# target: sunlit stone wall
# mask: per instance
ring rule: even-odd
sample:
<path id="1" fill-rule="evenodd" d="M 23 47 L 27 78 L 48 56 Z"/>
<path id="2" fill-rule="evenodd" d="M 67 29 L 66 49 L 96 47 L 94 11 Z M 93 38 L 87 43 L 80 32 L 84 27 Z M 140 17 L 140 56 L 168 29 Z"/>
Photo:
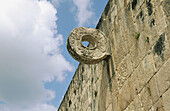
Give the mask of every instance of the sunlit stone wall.
<path id="1" fill-rule="evenodd" d="M 58 110 L 61 111 L 170 111 L 170 37 L 169 35 L 170 31 L 170 27 L 169 23 L 170 19 L 170 0 L 109 0 L 109 1 L 102 15 L 96 28 L 104 32 L 106 36 L 110 38 L 113 44 L 112 49 L 112 56 L 108 57 L 104 60 L 96 64 L 89 65 L 80 63 L 79 67 L 77 69 L 68 89 Z"/>

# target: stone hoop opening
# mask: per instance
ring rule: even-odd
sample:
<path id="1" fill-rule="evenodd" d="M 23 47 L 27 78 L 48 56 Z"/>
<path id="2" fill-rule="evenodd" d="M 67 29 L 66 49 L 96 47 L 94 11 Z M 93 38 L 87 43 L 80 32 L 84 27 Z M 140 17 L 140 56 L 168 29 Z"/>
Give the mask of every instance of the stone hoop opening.
<path id="1" fill-rule="evenodd" d="M 97 43 L 95 39 L 92 35 L 85 35 L 81 37 L 81 43 L 84 48 L 91 49 L 95 49 L 97 47 Z M 89 43 L 87 47 L 84 45 L 83 45 L 82 41 L 83 43 L 85 41 Z"/>

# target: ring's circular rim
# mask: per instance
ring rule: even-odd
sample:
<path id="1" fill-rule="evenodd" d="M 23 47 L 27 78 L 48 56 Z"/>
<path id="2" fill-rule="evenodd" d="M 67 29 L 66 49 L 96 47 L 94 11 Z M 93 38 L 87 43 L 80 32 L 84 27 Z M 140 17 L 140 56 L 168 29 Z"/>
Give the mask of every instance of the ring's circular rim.
<path id="1" fill-rule="evenodd" d="M 107 42 L 108 42 L 106 37 L 104 33 L 101 31 L 97 29 L 87 28 L 83 27 L 79 27 L 74 29 L 73 29 L 69 36 L 67 40 L 67 47 L 68 51 L 73 58 L 80 62 L 87 63 L 87 64 L 96 63 L 105 58 L 107 54 L 107 52 L 106 54 L 108 48 L 107 47 Z M 82 44 L 82 40 L 84 36 L 91 36 L 93 38 L 94 46 L 92 48 L 88 47 L 86 47 Z M 90 43 L 90 39 L 88 42 Z"/>

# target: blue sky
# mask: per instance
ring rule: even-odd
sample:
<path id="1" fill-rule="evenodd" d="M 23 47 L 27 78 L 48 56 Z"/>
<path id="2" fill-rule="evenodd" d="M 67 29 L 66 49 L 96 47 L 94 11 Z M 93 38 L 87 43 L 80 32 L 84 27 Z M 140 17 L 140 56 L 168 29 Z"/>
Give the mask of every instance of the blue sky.
<path id="1" fill-rule="evenodd" d="M 74 28 L 82 26 L 95 28 L 100 17 L 108 0 L 41 0 L 0 0 L 0 111 L 54 111 L 58 108 L 63 97 L 67 89 L 75 71 L 79 63 L 72 58 L 67 51 L 66 46 L 66 41 L 69 34 Z"/>

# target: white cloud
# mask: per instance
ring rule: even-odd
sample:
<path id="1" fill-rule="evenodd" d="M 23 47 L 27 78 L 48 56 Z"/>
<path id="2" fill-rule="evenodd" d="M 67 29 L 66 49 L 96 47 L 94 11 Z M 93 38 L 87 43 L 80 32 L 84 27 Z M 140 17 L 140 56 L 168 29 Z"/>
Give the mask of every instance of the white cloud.
<path id="1" fill-rule="evenodd" d="M 43 104 L 37 104 L 35 107 L 31 108 L 27 109 L 29 108 L 25 108 L 19 109 L 17 108 L 13 109 L 7 106 L 3 106 L 5 105 L 1 106 L 0 104 L 0 111 L 57 111 L 55 107 L 53 105 Z"/>
<path id="2" fill-rule="evenodd" d="M 94 13 L 91 9 L 92 1 L 90 0 L 73 0 L 73 2 L 76 6 L 78 11 L 77 12 L 77 17 L 79 24 L 79 26 L 81 26 L 85 24 L 89 24 L 90 20 L 94 15 Z"/>
<path id="3" fill-rule="evenodd" d="M 45 104 L 46 102 L 51 100 L 55 97 L 55 93 L 50 90 L 45 89 L 43 82 L 52 81 L 56 77 L 58 82 L 64 80 L 66 75 L 66 71 L 71 71 L 74 69 L 70 64 L 64 57 L 61 53 L 60 47 L 63 43 L 63 36 L 57 33 L 57 26 L 55 21 L 57 20 L 56 14 L 57 12 L 50 2 L 46 0 L 0 0 L 0 101 L 7 103 L 0 106 L 0 110 L 5 111 L 15 111 L 16 108 L 27 107 L 32 108 L 31 110 L 27 109 L 21 111 L 46 111 L 45 108 L 51 108 L 49 111 L 54 111 L 55 108 L 53 106 Z M 45 109 L 37 110 L 41 107 Z"/>

